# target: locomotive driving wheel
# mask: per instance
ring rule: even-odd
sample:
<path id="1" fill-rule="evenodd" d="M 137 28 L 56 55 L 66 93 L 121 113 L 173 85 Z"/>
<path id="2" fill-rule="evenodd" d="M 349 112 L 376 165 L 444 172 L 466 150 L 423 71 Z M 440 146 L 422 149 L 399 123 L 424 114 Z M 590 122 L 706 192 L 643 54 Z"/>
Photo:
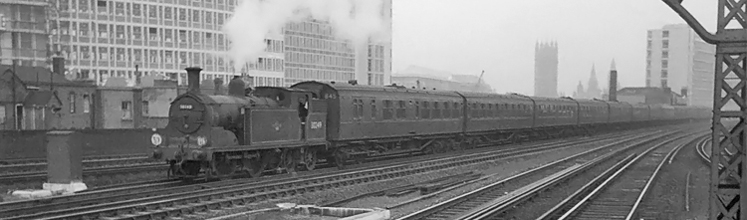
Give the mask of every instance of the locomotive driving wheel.
<path id="1" fill-rule="evenodd" d="M 255 178 L 262 176 L 265 169 L 268 163 L 267 161 L 263 161 L 263 159 L 258 157 L 253 157 L 251 158 L 244 158 L 242 159 L 242 163 L 243 171 L 249 174 L 250 177 Z"/>
<path id="2" fill-rule="evenodd" d="M 309 171 L 314 170 L 317 162 L 318 157 L 317 156 L 317 150 L 310 148 L 304 148 L 302 154 L 303 155 L 302 162 L 304 166 L 305 170 Z"/>
<path id="3" fill-rule="evenodd" d="M 292 173 L 296 171 L 296 166 L 299 164 L 297 163 L 296 150 L 294 149 L 283 149 L 283 151 L 281 157 L 281 163 L 283 168 L 285 168 L 288 173 Z"/>
<path id="4" fill-rule="evenodd" d="M 211 164 L 212 164 L 211 170 L 215 175 L 217 177 L 220 179 L 228 178 L 230 176 L 234 174 L 236 166 L 227 157 L 227 155 L 219 155 L 221 156 L 216 155 L 214 159 Z"/>

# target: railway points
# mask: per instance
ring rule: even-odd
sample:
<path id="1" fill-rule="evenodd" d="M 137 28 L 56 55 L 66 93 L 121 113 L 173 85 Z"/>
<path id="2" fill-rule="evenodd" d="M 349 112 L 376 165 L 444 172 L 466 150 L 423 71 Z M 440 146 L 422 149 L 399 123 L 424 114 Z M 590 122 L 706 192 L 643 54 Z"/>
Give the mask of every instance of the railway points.
<path id="1" fill-rule="evenodd" d="M 525 201 L 532 198 L 550 187 L 575 177 L 601 163 L 610 163 L 613 156 L 619 157 L 620 153 L 643 146 L 647 146 L 651 143 L 671 138 L 673 133 L 667 133 L 625 145 L 610 144 L 565 158 L 519 174 L 506 178 L 483 187 L 463 194 L 402 217 L 398 219 L 483 219 L 504 213 Z M 596 152 L 602 149 L 606 151 Z"/>

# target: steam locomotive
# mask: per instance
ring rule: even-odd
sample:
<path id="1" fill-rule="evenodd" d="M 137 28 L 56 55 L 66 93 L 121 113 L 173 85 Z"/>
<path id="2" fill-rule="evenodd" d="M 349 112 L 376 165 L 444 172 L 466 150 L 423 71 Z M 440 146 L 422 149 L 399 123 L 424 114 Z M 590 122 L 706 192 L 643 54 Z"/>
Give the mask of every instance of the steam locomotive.
<path id="1" fill-rule="evenodd" d="M 202 94 L 199 87 L 200 67 L 187 68 L 189 90 L 175 99 L 170 105 L 168 125 L 152 134 L 153 158 L 166 160 L 171 166 L 169 174 L 181 178 L 192 178 L 200 176 L 221 178 L 240 174 L 257 177 L 270 170 L 293 172 L 297 170 L 314 170 L 321 158 L 342 168 L 345 164 L 373 157 L 397 154 L 437 153 L 467 148 L 478 144 L 566 135 L 611 126 L 624 126 L 710 118 L 710 109 L 659 105 L 635 105 L 597 100 L 577 100 L 569 98 L 542 98 L 511 94 L 507 95 L 414 89 L 393 85 L 384 87 L 359 85 L 353 81 L 345 83 L 307 81 L 298 83 L 289 88 L 277 87 L 258 87 L 246 90 L 243 80 L 235 79 L 228 84 L 228 95 L 214 95 Z"/>

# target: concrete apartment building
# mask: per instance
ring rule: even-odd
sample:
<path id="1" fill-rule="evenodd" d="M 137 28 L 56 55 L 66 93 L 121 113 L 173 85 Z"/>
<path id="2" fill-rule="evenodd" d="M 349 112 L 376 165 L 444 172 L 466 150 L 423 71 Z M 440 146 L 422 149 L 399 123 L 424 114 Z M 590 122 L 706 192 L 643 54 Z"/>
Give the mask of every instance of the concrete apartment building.
<path id="1" fill-rule="evenodd" d="M 558 73 L 558 51 L 557 42 L 543 43 L 537 43 L 535 47 L 535 53 L 534 96 L 545 97 L 558 97 L 557 89 Z"/>
<path id="2" fill-rule="evenodd" d="M 649 30 L 647 36 L 646 81 L 646 87 L 670 88 L 674 91 L 683 95 L 688 105 L 697 106 L 712 106 L 713 96 L 713 73 L 715 65 L 715 46 L 705 43 L 687 24 L 675 24 L 673 25 L 665 25 L 662 29 Z"/>
<path id="3" fill-rule="evenodd" d="M 56 17 L 50 25 L 52 48 L 66 58 L 70 78 L 93 79 L 101 86 L 110 77 L 122 77 L 127 79 L 130 85 L 136 84 L 138 76 L 159 75 L 177 81 L 182 85 L 186 83 L 186 74 L 183 69 L 189 66 L 199 66 L 203 68 L 203 81 L 221 77 L 226 83 L 235 75 L 248 74 L 249 84 L 253 86 L 286 86 L 302 80 L 343 81 L 354 79 L 363 84 L 382 85 L 388 83 L 391 66 L 391 42 L 376 42 L 356 48 L 332 36 L 332 28 L 326 22 L 310 20 L 304 22 L 287 24 L 282 35 L 270 36 L 265 40 L 267 48 L 256 62 L 247 63 L 242 70 L 235 70 L 231 61 L 225 56 L 230 44 L 221 28 L 240 1 L 236 0 L 163 0 L 157 1 L 135 0 L 49 0 L 49 11 L 53 11 Z M 385 0 L 382 15 L 391 31 L 391 0 Z"/>
<path id="4" fill-rule="evenodd" d="M 51 64 L 51 57 L 48 51 L 48 45 L 49 41 L 47 25 L 47 20 L 50 19 L 52 14 L 48 13 L 47 0 L 16 0 L 14 1 L 0 1 L 0 64 L 5 65 L 12 65 L 15 59 L 17 65 L 24 66 L 47 66 Z"/>

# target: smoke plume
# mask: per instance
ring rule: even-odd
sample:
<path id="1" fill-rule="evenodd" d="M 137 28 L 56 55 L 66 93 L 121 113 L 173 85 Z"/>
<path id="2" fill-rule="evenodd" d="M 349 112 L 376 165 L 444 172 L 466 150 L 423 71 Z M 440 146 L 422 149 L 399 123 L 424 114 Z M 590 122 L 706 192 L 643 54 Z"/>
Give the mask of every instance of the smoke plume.
<path id="1" fill-rule="evenodd" d="M 232 17 L 228 20 L 223 29 L 232 44 L 229 53 L 230 58 L 234 61 L 234 67 L 239 71 L 246 62 L 256 61 L 259 56 L 264 50 L 266 46 L 264 42 L 268 34 L 281 34 L 282 27 L 289 22 L 300 22 L 310 18 L 329 22 L 333 29 L 333 33 L 337 38 L 349 40 L 355 45 L 365 44 L 369 38 L 373 40 L 388 40 L 382 11 L 383 1 L 379 0 L 243 0 L 235 10 Z"/>

